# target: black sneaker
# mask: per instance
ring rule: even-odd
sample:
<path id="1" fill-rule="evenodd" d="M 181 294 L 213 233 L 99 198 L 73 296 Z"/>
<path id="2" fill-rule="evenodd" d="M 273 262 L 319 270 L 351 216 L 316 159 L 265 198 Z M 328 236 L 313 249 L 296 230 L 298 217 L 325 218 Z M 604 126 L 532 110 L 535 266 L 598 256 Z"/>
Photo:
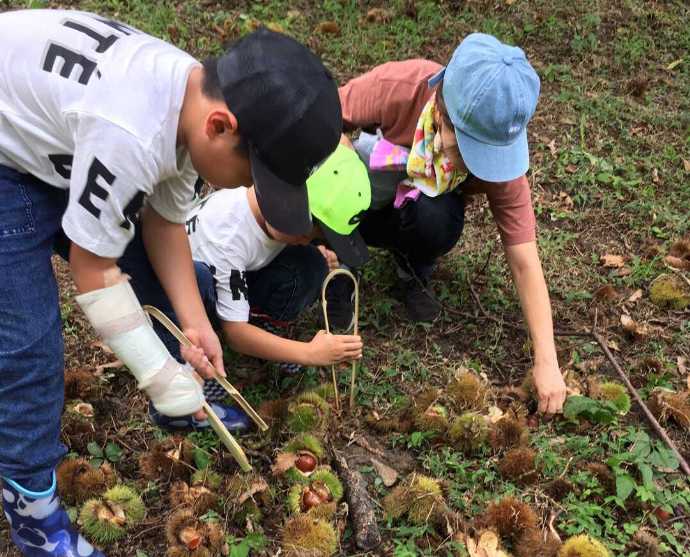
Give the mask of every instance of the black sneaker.
<path id="1" fill-rule="evenodd" d="M 412 279 L 403 282 L 404 300 L 409 319 L 414 322 L 432 322 L 438 317 L 441 311 L 441 304 L 435 297 L 429 285 L 422 282 L 416 279 Z"/>
<path id="2" fill-rule="evenodd" d="M 346 276 L 337 276 L 332 279 L 327 288 L 326 292 L 327 312 L 330 331 L 347 332 L 353 327 L 354 321 L 354 285 L 351 279 Z"/>

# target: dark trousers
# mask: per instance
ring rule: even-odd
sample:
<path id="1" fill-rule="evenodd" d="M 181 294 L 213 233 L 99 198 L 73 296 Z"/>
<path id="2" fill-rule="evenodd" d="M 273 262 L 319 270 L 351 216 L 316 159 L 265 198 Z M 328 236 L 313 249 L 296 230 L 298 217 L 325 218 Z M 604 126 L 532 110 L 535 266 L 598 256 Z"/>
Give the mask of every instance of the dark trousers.
<path id="1" fill-rule="evenodd" d="M 326 261 L 315 246 L 287 246 L 267 267 L 247 273 L 248 299 L 252 311 L 269 316 L 273 320 L 287 322 L 295 320 L 301 312 L 315 301 L 320 294 L 321 285 L 327 273 Z M 171 304 L 158 280 L 146 254 L 139 231 L 117 264 L 123 271 L 132 277 L 132 287 L 142 305 L 154 305 L 179 325 Z M 197 283 L 208 317 L 214 325 L 218 325 L 216 310 L 216 292 L 214 278 L 206 264 L 199 261 L 194 261 Z M 158 323 L 154 321 L 154 328 L 172 355 L 180 360 L 179 342 Z"/>
<path id="2" fill-rule="evenodd" d="M 454 247 L 463 232 L 465 200 L 461 194 L 452 192 L 433 198 L 421 194 L 417 201 L 409 201 L 399 209 L 394 208 L 392 203 L 381 209 L 369 211 L 361 221 L 359 229 L 366 243 L 370 246 L 385 248 L 392 252 L 397 262 L 406 273 L 416 276 L 425 281 L 429 278 L 436 260 Z"/>

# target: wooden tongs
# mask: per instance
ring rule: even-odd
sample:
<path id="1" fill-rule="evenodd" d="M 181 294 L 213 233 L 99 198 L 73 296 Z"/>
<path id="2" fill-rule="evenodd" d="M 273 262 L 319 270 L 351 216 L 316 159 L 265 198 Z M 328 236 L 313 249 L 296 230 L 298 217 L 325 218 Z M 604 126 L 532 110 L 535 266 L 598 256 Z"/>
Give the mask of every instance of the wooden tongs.
<path id="1" fill-rule="evenodd" d="M 225 426 L 208 403 L 204 401 L 203 408 L 213 429 L 241 467 L 244 472 L 250 472 L 252 468 L 242 448 Z M 214 378 L 255 423 L 261 431 L 266 431 L 269 426 L 244 398 L 238 390 L 226 379 L 220 375 L 216 369 L 209 363 L 213 371 Z M 150 305 L 144 305 L 143 310 L 158 321 L 184 346 L 189 347 L 193 345 L 180 329 L 160 310 Z"/>

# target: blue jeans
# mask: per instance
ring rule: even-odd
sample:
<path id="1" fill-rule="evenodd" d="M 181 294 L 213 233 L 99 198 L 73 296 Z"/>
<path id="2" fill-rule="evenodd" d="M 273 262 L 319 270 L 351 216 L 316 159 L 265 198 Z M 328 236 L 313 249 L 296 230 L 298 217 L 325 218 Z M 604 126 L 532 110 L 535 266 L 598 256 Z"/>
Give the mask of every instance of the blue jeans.
<path id="1" fill-rule="evenodd" d="M 263 313 L 275 320 L 288 322 L 296 319 L 302 310 L 314 302 L 320 294 L 321 286 L 327 274 L 326 261 L 315 246 L 287 246 L 267 267 L 247 273 L 248 299 L 252 311 Z M 139 231 L 117 264 L 123 271 L 132 277 L 131 285 L 142 305 L 154 305 L 179 325 L 172 306 L 150 264 Z M 216 312 L 216 291 L 213 277 L 208 266 L 204 262 L 194 261 L 196 277 L 202 300 L 211 323 L 217 326 L 219 322 Z M 179 342 L 158 323 L 154 323 L 155 330 L 173 356 L 180 360 Z"/>
<path id="2" fill-rule="evenodd" d="M 372 191 L 372 204 L 360 223 L 359 230 L 367 245 L 387 249 L 392 252 L 398 264 L 406 273 L 416 276 L 425 281 L 430 277 L 436 260 L 453 248 L 461 236 L 464 224 L 465 197 L 456 191 L 432 198 L 422 194 L 417 201 L 409 201 L 399 209 L 394 208 L 393 203 L 397 184 L 406 177 L 406 172 L 386 171 L 374 171 L 369 168 L 369 175 Z M 353 145 L 364 163 L 368 168 L 370 154 L 377 140 L 375 135 L 363 133 Z"/>
<path id="3" fill-rule="evenodd" d="M 12 479 L 30 491 L 45 491 L 52 483 L 52 471 L 67 451 L 60 441 L 60 420 L 64 402 L 63 345 L 58 290 L 51 262 L 55 241 L 61 230 L 61 218 L 67 206 L 67 193 L 42 182 L 35 178 L 0 165 L 0 476 Z"/>

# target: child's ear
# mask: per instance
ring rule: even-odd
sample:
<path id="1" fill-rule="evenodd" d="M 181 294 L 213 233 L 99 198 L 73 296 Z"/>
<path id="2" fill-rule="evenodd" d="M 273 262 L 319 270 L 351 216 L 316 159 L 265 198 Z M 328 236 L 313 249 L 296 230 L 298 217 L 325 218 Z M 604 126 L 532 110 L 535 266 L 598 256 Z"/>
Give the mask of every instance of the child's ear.
<path id="1" fill-rule="evenodd" d="M 209 139 L 213 139 L 226 133 L 232 135 L 238 133 L 238 124 L 237 119 L 232 112 L 225 110 L 215 110 L 210 112 L 207 117 L 205 131 Z"/>

